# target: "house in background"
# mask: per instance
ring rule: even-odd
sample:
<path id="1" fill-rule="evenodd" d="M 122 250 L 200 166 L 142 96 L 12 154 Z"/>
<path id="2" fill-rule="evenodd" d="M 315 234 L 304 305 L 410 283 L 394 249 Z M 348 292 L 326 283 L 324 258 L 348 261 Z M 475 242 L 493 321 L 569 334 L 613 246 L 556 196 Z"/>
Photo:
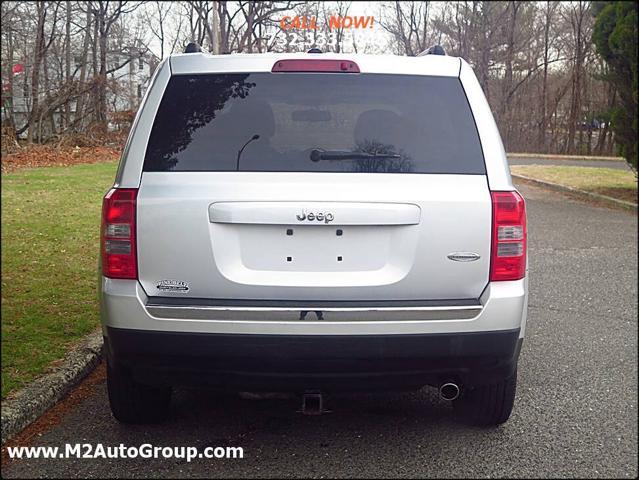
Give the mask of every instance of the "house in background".
<path id="1" fill-rule="evenodd" d="M 150 80 L 159 62 L 158 58 L 149 51 L 140 52 L 137 48 L 120 48 L 107 52 L 107 109 L 110 119 L 108 126 L 110 130 L 117 129 L 121 126 L 116 122 L 110 121 L 114 118 L 132 117 L 136 111 L 146 90 L 150 84 Z M 30 97 L 31 87 L 31 65 L 17 62 L 12 68 L 12 72 L 3 73 L 1 118 L 3 125 L 12 114 L 15 127 L 19 129 L 26 124 L 31 108 L 32 101 Z M 49 122 L 42 122 L 43 134 L 46 138 L 53 130 L 60 131 L 64 128 L 62 109 L 57 109 L 53 115 L 54 126 Z M 78 72 L 80 68 L 81 57 L 74 57 L 72 64 L 72 71 Z M 69 103 L 71 117 L 75 116 L 77 101 Z M 46 93 L 43 89 L 39 94 L 39 99 L 41 103 L 46 101 Z M 59 74 L 52 69 L 48 72 L 50 78 L 57 78 Z M 7 78 L 7 75 L 12 75 L 13 93 Z M 26 137 L 26 131 L 19 136 Z"/>
<path id="2" fill-rule="evenodd" d="M 160 60 L 150 52 L 141 53 L 135 49 L 130 49 L 126 52 L 111 53 L 107 61 L 109 71 L 108 78 L 109 83 L 107 101 L 110 112 L 136 111 L 145 92 L 149 85 L 152 76 Z"/>

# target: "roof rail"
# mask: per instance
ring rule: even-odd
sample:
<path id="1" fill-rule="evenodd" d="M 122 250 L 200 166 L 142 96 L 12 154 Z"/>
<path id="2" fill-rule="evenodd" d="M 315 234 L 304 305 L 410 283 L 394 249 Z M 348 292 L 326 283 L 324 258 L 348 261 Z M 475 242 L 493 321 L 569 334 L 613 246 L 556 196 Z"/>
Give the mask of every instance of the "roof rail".
<path id="1" fill-rule="evenodd" d="M 434 55 L 446 55 L 445 51 L 441 45 L 436 44 L 431 46 L 427 49 L 417 55 L 417 56 Z"/>
<path id="2" fill-rule="evenodd" d="M 190 42 L 185 48 L 184 53 L 197 53 L 202 52 L 202 50 L 199 44 L 195 42 Z"/>

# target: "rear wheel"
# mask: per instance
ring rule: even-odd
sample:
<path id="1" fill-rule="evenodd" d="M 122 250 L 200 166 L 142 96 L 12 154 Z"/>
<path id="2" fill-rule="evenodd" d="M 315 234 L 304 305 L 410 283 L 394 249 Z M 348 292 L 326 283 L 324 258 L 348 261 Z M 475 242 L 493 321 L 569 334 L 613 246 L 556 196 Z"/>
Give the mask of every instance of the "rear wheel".
<path id="1" fill-rule="evenodd" d="M 462 395 L 458 399 L 454 401 L 454 407 L 461 415 L 465 420 L 477 425 L 486 426 L 498 425 L 506 422 L 509 418 L 513 408 L 516 390 L 517 372 L 515 371 L 512 376 L 507 378 L 500 382 L 479 386 L 469 389 L 463 391 Z"/>
<path id="2" fill-rule="evenodd" d="M 109 402 L 114 416 L 119 422 L 137 424 L 158 422 L 166 418 L 169 411 L 171 392 L 171 387 L 157 387 L 145 385 L 134 380 L 128 371 L 122 368 L 115 368 L 107 361 L 107 382 Z"/>

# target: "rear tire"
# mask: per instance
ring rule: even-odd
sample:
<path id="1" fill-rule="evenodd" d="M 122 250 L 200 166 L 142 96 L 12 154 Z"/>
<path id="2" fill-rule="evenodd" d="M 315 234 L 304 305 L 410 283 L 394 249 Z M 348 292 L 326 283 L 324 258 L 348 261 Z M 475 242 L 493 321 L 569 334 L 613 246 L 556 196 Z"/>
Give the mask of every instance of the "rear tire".
<path id="1" fill-rule="evenodd" d="M 507 421 L 511 414 L 515 399 L 517 376 L 516 370 L 512 376 L 507 378 L 500 382 L 479 386 L 463 391 L 461 396 L 453 402 L 454 407 L 466 421 L 476 425 L 485 426 L 494 426 L 499 425 Z"/>
<path id="2" fill-rule="evenodd" d="M 107 384 L 110 407 L 114 417 L 120 422 L 133 424 L 154 423 L 165 419 L 168 415 L 171 396 L 171 387 L 155 387 L 139 383 L 133 379 L 128 371 L 122 368 L 115 368 L 107 361 Z"/>

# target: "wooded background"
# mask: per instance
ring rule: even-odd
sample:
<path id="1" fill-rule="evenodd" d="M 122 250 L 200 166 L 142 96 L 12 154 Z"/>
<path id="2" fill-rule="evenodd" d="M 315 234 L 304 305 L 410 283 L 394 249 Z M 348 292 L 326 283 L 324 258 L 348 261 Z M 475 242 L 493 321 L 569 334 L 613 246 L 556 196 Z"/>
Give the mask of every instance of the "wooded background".
<path id="1" fill-rule="evenodd" d="M 199 0 L 178 2 L 76 1 L 2 2 L 2 108 L 3 140 L 17 138 L 39 143 L 68 140 L 77 144 L 107 142 L 116 132 L 125 135 L 153 70 L 162 58 L 182 51 L 187 43 L 195 40 L 211 53 L 249 53 L 295 49 L 278 24 L 283 15 L 304 15 L 317 18 L 318 30 L 300 33 L 306 37 L 327 31 L 327 19 L 332 15 L 375 15 L 374 43 L 354 30 L 341 29 L 334 31 L 335 43 L 322 49 L 348 52 L 416 55 L 433 44 L 441 44 L 449 55 L 461 56 L 471 63 L 494 112 L 507 151 L 576 154 L 614 154 L 613 133 L 610 127 L 610 112 L 620 99 L 615 86 L 603 80 L 609 67 L 593 46 L 594 7 L 590 1 L 559 2 L 479 1 L 445 2 L 371 2 L 365 7 L 347 2 L 236 2 Z"/>

